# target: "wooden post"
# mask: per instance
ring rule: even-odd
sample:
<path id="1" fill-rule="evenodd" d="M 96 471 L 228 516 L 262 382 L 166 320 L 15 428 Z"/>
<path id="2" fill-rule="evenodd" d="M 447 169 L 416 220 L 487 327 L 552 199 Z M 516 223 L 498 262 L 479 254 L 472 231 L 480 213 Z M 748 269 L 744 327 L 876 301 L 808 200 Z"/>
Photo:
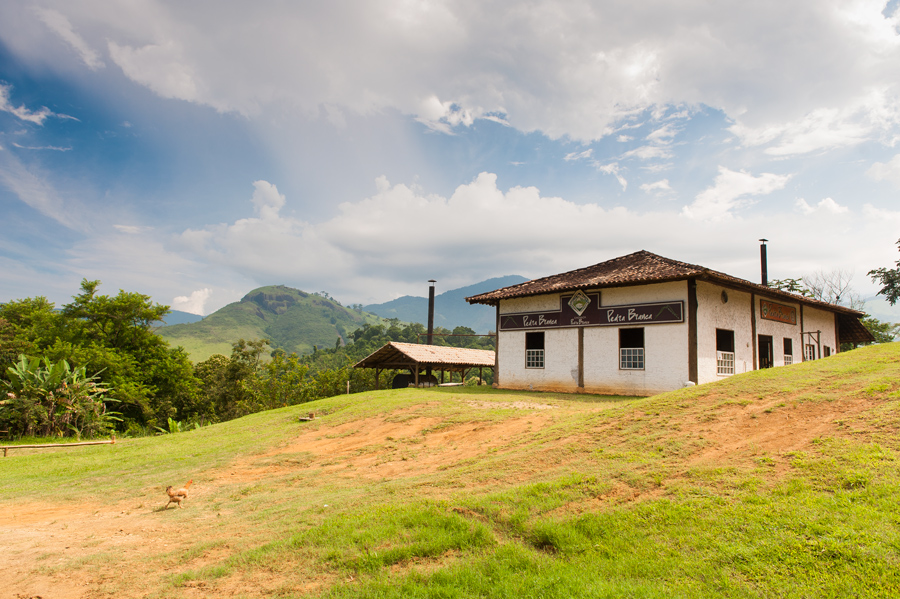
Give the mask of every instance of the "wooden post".
<path id="1" fill-rule="evenodd" d="M 500 382 L 499 371 L 499 351 L 500 329 L 500 302 L 499 299 L 496 306 L 495 329 L 496 338 L 495 345 L 495 353 L 494 374 L 493 381 L 495 385 L 499 386 Z"/>
<path id="2" fill-rule="evenodd" d="M 758 343 L 757 334 L 756 305 L 756 294 L 751 292 L 751 334 L 752 356 L 752 370 L 757 370 L 758 351 L 757 347 Z"/>
<path id="3" fill-rule="evenodd" d="M 698 352 L 698 330 L 697 313 L 698 307 L 696 279 L 689 279 L 688 282 L 688 351 L 688 380 L 696 384 L 699 383 Z"/>
<path id="4" fill-rule="evenodd" d="M 584 378 L 584 327 L 577 327 L 577 388 L 583 391 L 585 385 Z"/>
<path id="5" fill-rule="evenodd" d="M 804 322 L 804 316 L 803 305 L 804 304 L 800 303 L 800 328 L 801 332 L 800 337 L 800 342 L 801 362 L 806 361 L 805 343 Z"/>
<path id="6" fill-rule="evenodd" d="M 18 445 L 2 446 L 5 458 L 9 449 L 23 449 L 27 448 L 42 449 L 60 448 L 92 445 L 109 444 L 115 444 L 115 438 L 113 434 L 110 440 L 106 441 L 79 442 L 73 443 L 34 444 L 32 445 Z"/>

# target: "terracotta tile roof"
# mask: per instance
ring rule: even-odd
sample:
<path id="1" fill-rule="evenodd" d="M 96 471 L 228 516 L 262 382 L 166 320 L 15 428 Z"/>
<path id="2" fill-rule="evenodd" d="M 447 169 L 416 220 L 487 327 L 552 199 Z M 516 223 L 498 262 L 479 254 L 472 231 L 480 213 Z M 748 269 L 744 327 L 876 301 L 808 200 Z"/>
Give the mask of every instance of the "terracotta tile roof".
<path id="1" fill-rule="evenodd" d="M 486 350 L 394 342 L 390 342 L 353 366 L 357 368 L 407 368 L 414 365 L 451 367 L 458 369 L 465 367 L 484 366 L 493 367 L 495 363 L 495 352 L 491 350 Z"/>
<path id="2" fill-rule="evenodd" d="M 500 300 L 544 294 L 566 292 L 581 289 L 591 289 L 684 280 L 692 278 L 715 282 L 728 287 L 778 297 L 831 311 L 860 317 L 864 314 L 858 311 L 768 287 L 697 265 L 681 262 L 642 250 L 631 254 L 572 271 L 546 277 L 466 298 L 467 303 L 476 304 L 498 305 Z"/>

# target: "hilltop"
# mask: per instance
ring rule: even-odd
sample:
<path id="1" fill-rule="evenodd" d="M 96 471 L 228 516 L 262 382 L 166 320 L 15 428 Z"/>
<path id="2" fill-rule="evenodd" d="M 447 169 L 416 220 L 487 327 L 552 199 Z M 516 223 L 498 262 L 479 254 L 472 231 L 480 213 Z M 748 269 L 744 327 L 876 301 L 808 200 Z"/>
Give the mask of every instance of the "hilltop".
<path id="1" fill-rule="evenodd" d="M 230 355 L 233 343 L 240 339 L 269 339 L 272 347 L 300 354 L 312 353 L 314 345 L 320 347 L 335 347 L 339 338 L 344 342 L 348 334 L 367 323 L 375 324 L 383 320 L 375 315 L 345 307 L 330 298 L 279 285 L 262 287 L 250 291 L 240 301 L 229 304 L 197 322 L 159 327 L 156 332 L 172 345 L 185 347 L 194 362 L 204 360 L 216 353 Z"/>
<path id="2" fill-rule="evenodd" d="M 268 412 L 188 432 L 63 451 L 12 450 L 0 470 L 0 533 L 7 547 L 0 585 L 24 596 L 209 597 L 240 596 L 417 597 L 894 597 L 900 594 L 900 434 L 900 343 L 849 351 L 822 360 L 733 376 L 722 381 L 646 398 L 508 392 L 487 388 L 401 389 L 342 396 Z M 164 486 L 194 480 L 185 509 L 164 509 Z M 312 411 L 313 421 L 298 421 Z"/>

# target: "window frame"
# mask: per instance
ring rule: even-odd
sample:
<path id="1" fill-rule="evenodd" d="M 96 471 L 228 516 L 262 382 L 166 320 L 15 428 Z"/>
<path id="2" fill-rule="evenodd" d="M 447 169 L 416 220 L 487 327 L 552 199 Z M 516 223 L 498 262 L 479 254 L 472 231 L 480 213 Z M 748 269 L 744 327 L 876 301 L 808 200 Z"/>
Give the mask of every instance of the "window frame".
<path id="1" fill-rule="evenodd" d="M 804 361 L 812 361 L 816 360 L 816 348 L 815 344 L 804 344 Z"/>
<path id="2" fill-rule="evenodd" d="M 645 342 L 645 329 L 642 327 L 634 328 L 619 328 L 619 370 L 633 371 L 646 369 Z"/>
<path id="3" fill-rule="evenodd" d="M 730 376 L 735 374 L 734 330 L 722 329 L 716 328 L 716 358 L 717 376 Z"/>
<path id="4" fill-rule="evenodd" d="M 545 366 L 545 331 L 529 331 L 525 333 L 525 369 L 543 369 Z"/>
<path id="5" fill-rule="evenodd" d="M 789 337 L 785 337 L 783 340 L 783 357 L 784 365 L 793 365 L 793 339 Z"/>

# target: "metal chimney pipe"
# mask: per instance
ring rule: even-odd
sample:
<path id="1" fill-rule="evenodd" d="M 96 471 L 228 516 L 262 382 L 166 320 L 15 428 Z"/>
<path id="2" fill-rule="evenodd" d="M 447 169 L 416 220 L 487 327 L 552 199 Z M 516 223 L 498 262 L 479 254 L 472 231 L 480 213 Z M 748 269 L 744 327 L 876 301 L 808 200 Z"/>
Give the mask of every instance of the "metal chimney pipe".
<path id="1" fill-rule="evenodd" d="M 766 245 L 767 239 L 758 239 L 761 243 L 760 248 L 761 277 L 761 284 L 764 286 L 768 286 L 767 261 L 767 247 Z"/>
<path id="2" fill-rule="evenodd" d="M 427 344 L 432 346 L 433 342 L 434 316 L 435 289 L 434 284 L 437 280 L 429 280 L 430 285 L 429 292 L 428 317 L 427 326 Z"/>

